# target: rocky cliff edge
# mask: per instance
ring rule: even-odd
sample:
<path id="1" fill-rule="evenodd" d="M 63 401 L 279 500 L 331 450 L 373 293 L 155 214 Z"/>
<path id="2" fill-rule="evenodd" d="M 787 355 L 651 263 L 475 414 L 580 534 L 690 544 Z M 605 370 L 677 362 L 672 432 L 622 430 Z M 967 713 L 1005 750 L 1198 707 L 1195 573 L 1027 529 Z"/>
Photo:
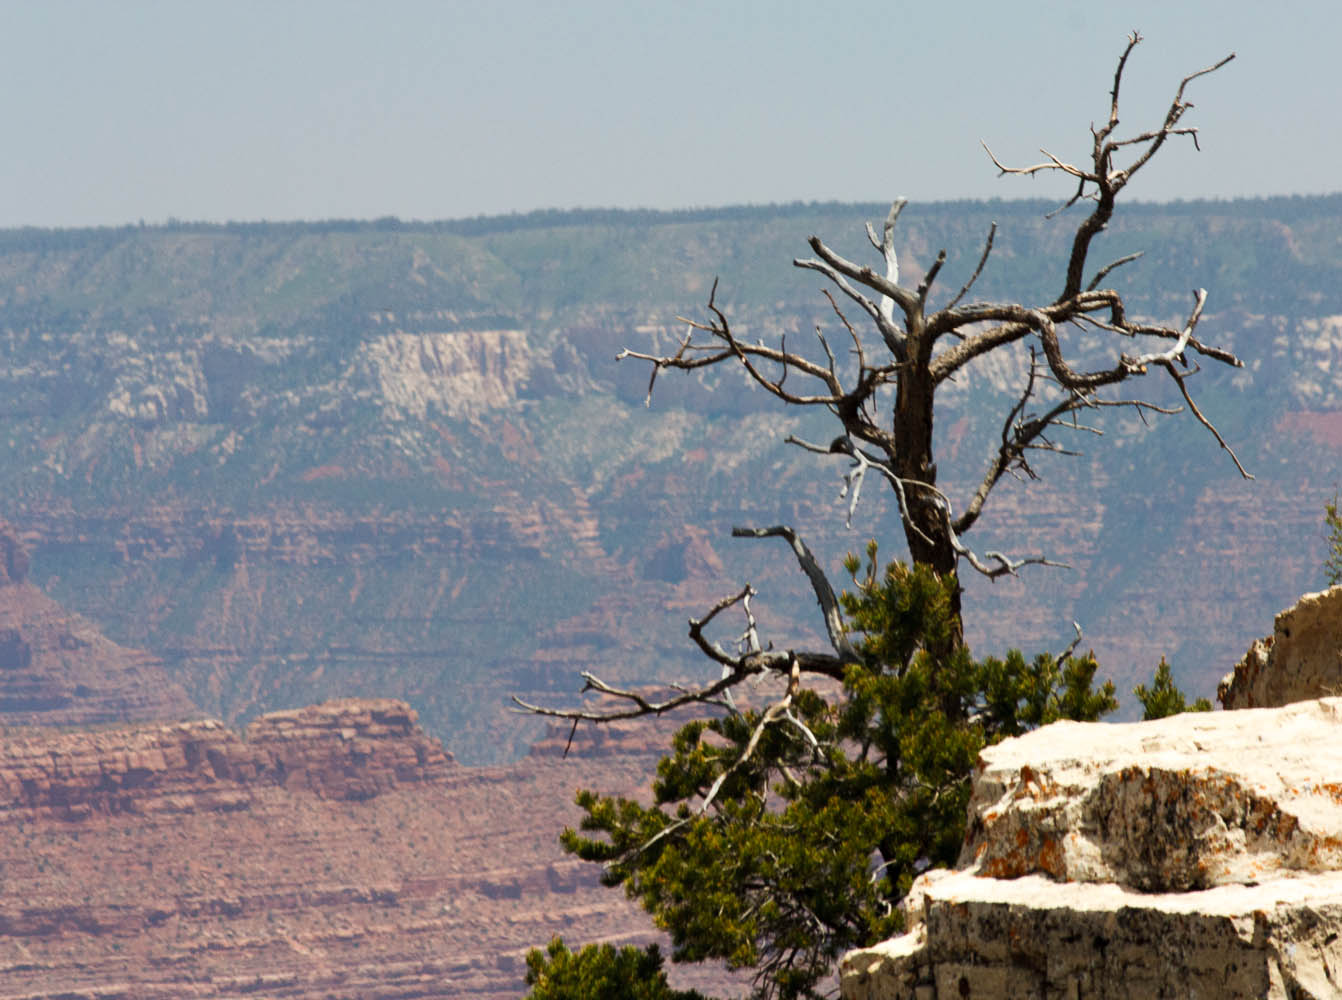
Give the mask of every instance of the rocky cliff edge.
<path id="1" fill-rule="evenodd" d="M 974 780 L 966 839 L 956 870 L 929 872 L 916 881 L 904 904 L 906 934 L 843 958 L 842 995 L 848 1000 L 948 1000 L 952 998 L 1077 998 L 1115 1000 L 1161 997 L 1317 1000 L 1342 996 L 1342 699 L 1298 700 L 1333 682 L 1342 631 L 1342 588 L 1311 596 L 1278 617 L 1275 639 L 1256 644 L 1236 678 L 1259 704 L 1276 702 L 1280 707 L 1184 715 L 1128 725 L 1058 723 L 983 751 Z"/>
<path id="2" fill-rule="evenodd" d="M 1234 709 L 1277 706 L 1324 695 L 1342 694 L 1342 585 L 1322 592 L 1306 594 L 1293 606 L 1275 616 L 1273 634 L 1255 641 L 1238 664 L 1219 682 L 1217 698 L 1225 709 Z"/>

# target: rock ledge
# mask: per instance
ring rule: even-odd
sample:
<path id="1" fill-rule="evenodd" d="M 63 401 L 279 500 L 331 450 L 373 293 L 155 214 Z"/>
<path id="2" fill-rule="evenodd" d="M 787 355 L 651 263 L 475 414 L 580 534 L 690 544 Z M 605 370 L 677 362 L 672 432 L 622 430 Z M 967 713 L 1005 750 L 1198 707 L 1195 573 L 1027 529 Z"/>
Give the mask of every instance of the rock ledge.
<path id="1" fill-rule="evenodd" d="M 956 871 L 931 872 L 918 879 L 904 905 L 908 934 L 844 957 L 842 995 L 850 1000 L 945 1000 L 952 998 L 1070 997 L 1123 1000 L 1163 996 L 1222 998 L 1321 998 L 1342 996 L 1342 750 L 1342 699 L 1332 698 L 1274 709 L 1194 714 L 1126 725 L 1059 723 L 985 750 L 974 783 L 966 842 Z"/>

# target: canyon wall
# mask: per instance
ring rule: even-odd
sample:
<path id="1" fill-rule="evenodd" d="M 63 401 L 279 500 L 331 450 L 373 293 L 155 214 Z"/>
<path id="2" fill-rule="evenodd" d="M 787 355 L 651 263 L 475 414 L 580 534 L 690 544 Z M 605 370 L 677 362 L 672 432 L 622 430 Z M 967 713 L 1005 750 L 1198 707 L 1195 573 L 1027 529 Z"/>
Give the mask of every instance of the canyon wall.
<path id="1" fill-rule="evenodd" d="M 98 624 L 115 643 L 156 656 L 199 709 L 236 726 L 266 712 L 344 695 L 403 698 L 464 763 L 517 760 L 541 734 L 535 721 L 509 713 L 508 694 L 561 698 L 582 668 L 626 684 L 702 676 L 683 624 L 750 580 L 767 642 L 807 642 L 820 627 L 806 585 L 782 546 L 729 538 L 734 523 L 795 524 L 836 580 L 845 554 L 878 537 L 888 558 L 901 555 L 891 498 L 869 485 L 850 529 L 840 491 L 843 459 L 805 454 L 784 439 L 831 440 L 834 428 L 751 389 L 739 373 L 662 374 L 648 399 L 649 368 L 618 351 L 673 351 L 719 275 L 717 300 L 742 336 L 820 348 L 814 331 L 847 337 L 828 303 L 790 261 L 812 232 L 849 248 L 889 206 L 799 205 L 675 215 L 604 213 L 440 223 L 197 226 L 0 234 L 0 471 L 7 485 L 3 510 L 31 551 L 30 581 Z M 1047 556 L 1072 570 L 1032 568 L 1016 580 L 966 581 L 967 635 L 980 654 L 1060 648 L 1078 623 L 1122 694 L 1146 679 L 1164 654 L 1184 688 L 1205 694 L 1252 637 L 1247 628 L 1320 580 L 1320 523 L 1342 441 L 1342 265 L 1334 239 L 1342 201 L 1320 200 L 1127 207 L 1104 233 L 1105 253 L 1149 252 L 1117 273 L 1132 313 L 1163 321 L 1184 314 L 1190 285 L 1211 292 L 1199 329 L 1246 360 L 1245 369 L 1205 370 L 1189 387 L 1258 480 L 1242 482 L 1211 436 L 1188 415 L 1142 421 L 1115 409 L 1094 413 L 1105 436 L 1063 434 L 1059 446 L 1084 456 L 1037 455 L 1038 481 L 1007 482 L 994 493 L 970 539 L 982 549 Z M 989 224 L 1000 223 L 994 251 L 975 288 L 991 300 L 1051 299 L 1067 248 L 1066 221 L 1048 222 L 1045 204 L 912 205 L 900 217 L 901 265 L 912 280 L 947 247 L 946 276 L 972 274 Z M 1030 363 L 1025 349 L 986 358 L 943 389 L 935 444 L 940 483 L 958 504 L 979 482 Z M 1183 405 L 1173 387 L 1153 403 Z"/>
<path id="2" fill-rule="evenodd" d="M 180 684 L 171 677 L 160 659 L 140 650 L 128 649 L 108 640 L 93 623 L 63 608 L 28 580 L 30 556 L 11 525 L 0 519 L 0 731 L 6 725 L 92 725 L 139 720 L 191 718 L 200 714 Z"/>
<path id="3" fill-rule="evenodd" d="M 117 645 L 24 580 L 26 549 L 6 525 L 0 526 L 0 878 L 0 997 L 232 997 L 242 993 L 294 997 L 515 997 L 522 991 L 526 951 L 564 933 L 575 945 L 595 939 L 642 943 L 656 938 L 649 920 L 621 895 L 600 887 L 595 867 L 567 857 L 558 846 L 558 831 L 579 819 L 571 798 L 580 784 L 631 794 L 646 786 L 668 727 L 553 728 L 515 765 L 462 768 L 402 700 L 349 698 L 261 715 L 239 732 L 195 709 L 159 660 Z M 726 981 L 712 970 L 678 973 L 702 984 Z"/>
<path id="4" fill-rule="evenodd" d="M 584 782 L 632 792 L 644 783 L 654 761 L 647 747 L 625 742 L 623 754 L 579 744 L 568 758 L 544 752 L 510 766 L 463 768 L 419 728 L 414 711 L 398 701 L 349 699 L 261 717 L 240 735 L 213 720 L 64 733 L 35 729 L 0 739 L 0 866 L 6 890 L 0 901 L 0 996 L 78 1000 L 130 995 L 142 1000 L 249 995 L 322 998 L 514 998 L 522 992 L 526 950 L 562 933 L 574 944 L 600 939 L 643 943 L 656 937 L 647 918 L 620 894 L 599 886 L 594 867 L 564 856 L 555 835 L 577 819 L 571 793 Z"/>

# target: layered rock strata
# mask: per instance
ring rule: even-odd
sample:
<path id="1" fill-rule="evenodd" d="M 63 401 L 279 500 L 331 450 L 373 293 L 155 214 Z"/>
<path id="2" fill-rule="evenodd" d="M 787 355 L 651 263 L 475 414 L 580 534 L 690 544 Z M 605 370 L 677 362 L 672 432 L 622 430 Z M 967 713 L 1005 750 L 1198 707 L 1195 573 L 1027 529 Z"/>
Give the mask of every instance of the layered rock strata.
<path id="1" fill-rule="evenodd" d="M 556 833 L 579 818 L 571 796 L 580 785 L 630 794 L 646 783 L 656 758 L 645 754 L 537 756 L 506 767 L 468 768 L 454 763 L 438 742 L 425 736 L 405 703 L 387 700 L 346 700 L 260 718 L 241 736 L 214 721 L 65 733 L 37 729 L 0 740 L 0 997 L 157 1000 L 251 996 L 298 998 L 514 998 L 522 993 L 526 951 L 562 934 L 574 945 L 596 940 L 640 944 L 656 937 L 649 921 L 621 894 L 599 886 L 595 867 L 563 855 Z"/>
<path id="2" fill-rule="evenodd" d="M 1179 998 L 1189 1000 L 1324 1000 L 1342 995 L 1337 932 L 1342 923 L 1342 882 L 1333 874 L 1274 880 L 1259 886 L 1229 885 L 1197 893 L 1149 895 L 1114 884 L 1057 883 L 1040 874 L 1010 880 L 988 879 L 961 871 L 939 871 L 920 878 L 916 903 L 908 907 L 910 933 L 844 956 L 841 995 L 848 1000 L 1027 1000 L 1062 998 L 1085 1000 Z"/>
<path id="3" fill-rule="evenodd" d="M 1154 722 L 1122 725 L 1059 723 L 984 751 L 974 781 L 967 836 L 957 871 L 929 873 L 918 880 L 904 905 L 908 931 L 903 937 L 844 957 L 842 994 L 849 1000 L 936 1000 L 954 997 L 1077 997 L 1119 1000 L 1165 996 L 1233 998 L 1324 998 L 1342 993 L 1342 699 L 1326 699 L 1277 709 L 1182 715 Z"/>
<path id="4" fill-rule="evenodd" d="M 141 728 L 55 734 L 39 731 L 6 739 L 0 759 L 0 816 L 78 820 L 95 815 L 208 812 L 227 812 L 251 808 L 258 789 L 274 786 L 312 791 L 323 799 L 364 800 L 402 784 L 441 780 L 452 760 L 439 743 L 425 736 L 416 724 L 416 715 L 405 703 L 392 700 L 344 699 L 296 711 L 273 713 L 251 723 L 244 739 L 215 719 Z"/>

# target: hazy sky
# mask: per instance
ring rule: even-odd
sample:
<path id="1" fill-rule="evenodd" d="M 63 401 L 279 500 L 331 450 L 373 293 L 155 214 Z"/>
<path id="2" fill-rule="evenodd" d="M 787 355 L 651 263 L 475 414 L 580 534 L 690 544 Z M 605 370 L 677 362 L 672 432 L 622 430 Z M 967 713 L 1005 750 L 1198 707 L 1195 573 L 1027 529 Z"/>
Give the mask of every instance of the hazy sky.
<path id="1" fill-rule="evenodd" d="M 683 207 L 783 201 L 1055 197 L 1067 190 L 1060 182 L 998 177 L 977 143 L 984 138 L 1003 159 L 1031 161 L 1043 145 L 1065 159 L 1086 155 L 1089 124 L 1105 115 L 1113 66 L 1131 28 L 1146 36 L 1129 64 L 1125 121 L 1135 129 L 1157 125 L 1180 77 L 1235 50 L 1235 62 L 1192 85 L 1188 122 L 1202 128 L 1202 154 L 1182 148 L 1133 184 L 1128 193 L 1142 200 L 1342 191 L 1342 89 L 1336 65 L 1342 6 L 1334 0 L 1061 2 L 803 2 L 516 0 L 509 2 L 206 0 L 0 0 L 0 89 L 5 103 L 0 225 L 65 226 L 187 219 L 445 218 L 555 207 Z"/>

